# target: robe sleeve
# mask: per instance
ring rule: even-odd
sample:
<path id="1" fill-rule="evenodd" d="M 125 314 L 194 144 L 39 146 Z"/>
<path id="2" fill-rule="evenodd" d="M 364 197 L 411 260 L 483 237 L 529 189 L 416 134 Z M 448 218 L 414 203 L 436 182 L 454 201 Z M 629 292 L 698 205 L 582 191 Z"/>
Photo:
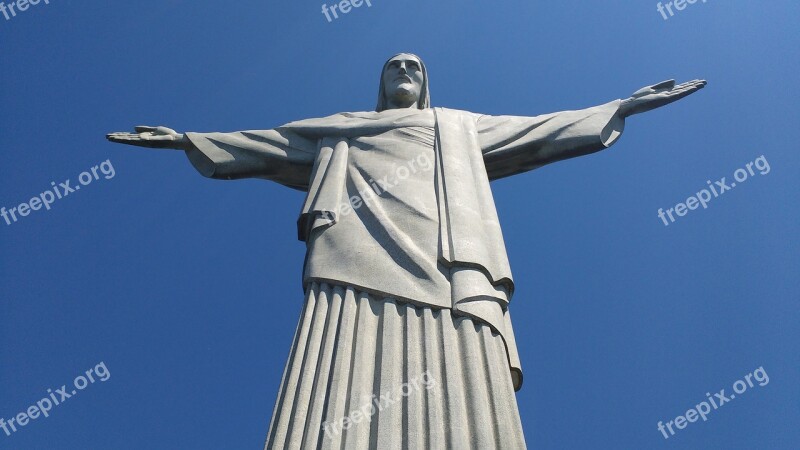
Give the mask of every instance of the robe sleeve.
<path id="1" fill-rule="evenodd" d="M 278 128 L 273 130 L 257 131 L 246 131 L 227 133 L 185 133 L 193 145 L 192 149 L 186 151 L 187 157 L 195 168 L 206 177 L 220 179 L 261 178 L 277 182 L 286 186 L 300 190 L 307 191 L 317 151 L 318 140 L 302 136 L 295 132 L 284 128 Z"/>
<path id="2" fill-rule="evenodd" d="M 502 178 L 538 168 L 549 163 L 597 152 L 610 146 L 618 139 L 624 128 L 624 119 L 619 116 L 618 112 L 621 101 L 616 100 L 603 105 L 576 111 L 567 111 L 531 117 L 479 115 L 476 120 L 478 138 L 487 172 L 490 180 Z"/>

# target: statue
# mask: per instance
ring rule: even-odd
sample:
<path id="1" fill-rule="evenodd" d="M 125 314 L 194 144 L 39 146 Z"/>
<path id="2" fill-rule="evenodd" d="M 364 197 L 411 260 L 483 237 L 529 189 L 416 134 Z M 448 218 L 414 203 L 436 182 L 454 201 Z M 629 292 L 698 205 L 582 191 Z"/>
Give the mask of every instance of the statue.
<path id="1" fill-rule="evenodd" d="M 389 59 L 382 69 L 376 110 L 297 121 L 273 129 L 224 133 L 178 133 L 166 127 L 136 127 L 135 133 L 110 133 L 109 141 L 140 146 L 183 150 L 191 163 L 203 176 L 220 179 L 264 178 L 308 193 L 298 221 L 298 238 L 308 243 L 303 278 L 305 304 L 279 391 L 265 447 L 270 448 L 525 448 L 525 443 L 514 392 L 522 386 L 522 374 L 508 308 L 514 286 L 489 181 L 532 170 L 550 163 L 595 152 L 611 146 L 621 135 L 627 117 L 671 103 L 705 87 L 703 79 L 677 84 L 670 80 L 640 89 L 629 98 L 586 109 L 529 117 L 481 115 L 465 111 L 431 107 L 428 72 L 421 58 L 404 52 Z"/>

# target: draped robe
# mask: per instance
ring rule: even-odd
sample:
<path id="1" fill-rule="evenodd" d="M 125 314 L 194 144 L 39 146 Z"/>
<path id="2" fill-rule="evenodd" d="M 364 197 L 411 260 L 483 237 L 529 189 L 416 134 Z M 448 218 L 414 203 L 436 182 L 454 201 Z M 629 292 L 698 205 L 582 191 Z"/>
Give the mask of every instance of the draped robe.
<path id="1" fill-rule="evenodd" d="M 595 107 L 530 117 L 483 115 L 445 108 L 387 110 L 380 112 L 342 113 L 323 118 L 292 122 L 275 129 L 226 133 L 186 133 L 194 148 L 186 152 L 190 161 L 203 176 L 221 179 L 264 178 L 308 193 L 298 220 L 298 238 L 308 243 L 303 278 L 304 288 L 326 284 L 351 287 L 380 298 L 390 298 L 418 307 L 448 310 L 454 316 L 464 316 L 486 325 L 502 337 L 512 385 L 518 390 L 522 383 L 522 373 L 507 307 L 515 289 L 489 182 L 543 166 L 548 163 L 596 152 L 613 144 L 622 133 L 624 121 L 618 114 L 619 100 Z"/>

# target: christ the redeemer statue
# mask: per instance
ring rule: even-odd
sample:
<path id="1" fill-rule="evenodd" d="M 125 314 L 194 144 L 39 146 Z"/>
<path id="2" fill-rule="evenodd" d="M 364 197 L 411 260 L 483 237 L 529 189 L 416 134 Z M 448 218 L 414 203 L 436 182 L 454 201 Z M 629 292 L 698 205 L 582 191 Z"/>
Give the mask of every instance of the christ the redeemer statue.
<path id="1" fill-rule="evenodd" d="M 298 121 L 269 130 L 222 133 L 178 133 L 166 127 L 136 127 L 136 133 L 111 133 L 108 140 L 133 145 L 184 150 L 192 165 L 204 176 L 218 179 L 265 178 L 308 193 L 298 221 L 298 238 L 308 243 L 303 278 L 305 304 L 283 376 L 266 443 L 266 448 L 407 448 L 411 449 L 522 448 L 526 447 L 515 397 L 523 379 L 508 308 L 514 286 L 489 181 L 533 170 L 546 164 L 603 150 L 620 138 L 626 117 L 671 103 L 706 86 L 702 79 L 679 84 L 669 81 L 643 88 L 629 98 L 586 109 L 528 117 L 484 115 L 430 106 L 428 74 L 420 57 L 404 53 L 390 58 L 383 67 L 376 110 Z"/>

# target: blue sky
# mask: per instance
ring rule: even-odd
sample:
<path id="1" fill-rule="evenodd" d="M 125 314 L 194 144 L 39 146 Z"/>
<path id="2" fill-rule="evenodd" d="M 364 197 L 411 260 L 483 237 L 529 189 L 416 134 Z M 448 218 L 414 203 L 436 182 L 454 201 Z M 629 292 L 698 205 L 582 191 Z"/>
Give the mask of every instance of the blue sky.
<path id="1" fill-rule="evenodd" d="M 100 176 L 79 190 L 9 225 L 0 219 L 0 413 L 5 421 L 102 362 L 111 374 L 8 437 L 0 430 L 0 449 L 81 448 L 126 449 L 261 448 L 302 302 L 300 278 L 304 249 L 294 230 L 303 194 L 262 180 L 218 181 L 200 177 L 181 153 L 107 144 L 103 134 L 143 124 L 169 126 L 181 131 L 228 131 L 271 128 L 292 120 L 374 108 L 381 63 L 395 52 L 419 53 L 428 65 L 433 104 L 488 114 L 534 115 L 601 104 L 665 79 L 708 78 L 708 88 L 678 103 L 628 120 L 624 137 L 608 150 L 493 183 L 493 189 L 517 286 L 512 311 L 526 382 L 517 399 L 529 448 L 658 449 L 800 448 L 800 306 L 798 103 L 798 2 L 697 2 L 664 21 L 653 1 L 503 1 L 487 3 L 375 0 L 328 23 L 318 2 L 102 1 L 49 0 L 0 23 L 0 104 L 0 207 L 13 208 L 57 184 L 108 160 L 115 176 Z M 656 213 L 680 202 L 763 155 L 770 167 L 666 227 Z M 763 366 L 770 383 L 754 387 L 667 439 L 656 429 L 722 389 L 731 394 L 733 383 Z"/>

